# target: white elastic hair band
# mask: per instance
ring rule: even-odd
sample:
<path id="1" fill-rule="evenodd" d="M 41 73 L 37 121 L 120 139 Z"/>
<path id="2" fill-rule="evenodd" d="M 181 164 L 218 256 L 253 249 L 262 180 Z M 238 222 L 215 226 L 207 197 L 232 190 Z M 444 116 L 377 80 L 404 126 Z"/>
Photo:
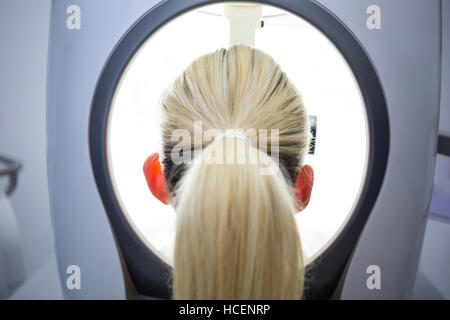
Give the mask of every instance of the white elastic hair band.
<path id="1" fill-rule="evenodd" d="M 245 142 L 250 145 L 252 144 L 251 141 L 246 135 L 239 131 L 233 130 L 226 130 L 226 131 L 219 135 L 215 137 L 214 141 L 215 143 L 223 139 L 230 138 L 236 138 L 240 140 Z"/>

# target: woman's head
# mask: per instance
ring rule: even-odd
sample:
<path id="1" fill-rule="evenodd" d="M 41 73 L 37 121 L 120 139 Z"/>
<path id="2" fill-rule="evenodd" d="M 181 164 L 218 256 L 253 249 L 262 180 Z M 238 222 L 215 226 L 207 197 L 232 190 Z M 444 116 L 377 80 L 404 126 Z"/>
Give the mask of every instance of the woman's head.
<path id="1" fill-rule="evenodd" d="M 276 62 L 267 54 L 244 45 L 237 45 L 197 58 L 164 93 L 161 102 L 163 118 L 162 130 L 163 142 L 162 168 L 156 153 L 145 162 L 144 171 L 151 191 L 161 201 L 174 205 L 177 216 L 177 231 L 175 247 L 173 282 L 174 297 L 187 299 L 300 299 L 303 283 L 303 262 L 300 241 L 294 218 L 294 214 L 308 205 L 313 179 L 312 167 L 301 165 L 310 143 L 310 130 L 308 118 L 299 93 Z M 229 129 L 239 130 L 239 134 L 222 135 Z"/>

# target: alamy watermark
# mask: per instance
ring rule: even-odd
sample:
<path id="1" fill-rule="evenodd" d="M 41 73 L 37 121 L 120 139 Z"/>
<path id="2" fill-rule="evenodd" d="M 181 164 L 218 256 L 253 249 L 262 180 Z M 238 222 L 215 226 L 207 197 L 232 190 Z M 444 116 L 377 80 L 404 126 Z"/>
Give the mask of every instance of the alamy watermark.
<path id="1" fill-rule="evenodd" d="M 214 128 L 203 130 L 202 120 L 193 122 L 193 136 L 188 129 L 177 129 L 172 132 L 170 142 L 175 144 L 171 152 L 171 161 L 175 164 L 191 164 L 195 161 L 200 161 L 206 164 L 258 164 L 261 168 L 261 174 L 266 175 L 276 174 L 279 169 L 279 129 L 228 129 L 222 130 Z M 213 152 L 209 152 L 205 156 L 204 149 L 210 145 L 218 142 L 223 139 L 224 148 L 215 148 Z M 250 145 L 260 150 L 263 153 L 255 152 L 248 152 L 248 147 L 245 145 Z M 236 138 L 244 141 L 244 143 L 235 143 L 234 139 L 225 139 L 229 137 Z"/>
<path id="2" fill-rule="evenodd" d="M 378 30 L 382 29 L 381 24 L 381 8 L 377 5 L 371 5 L 367 7 L 366 13 L 369 15 L 366 21 L 366 25 L 369 30 Z"/>
<path id="3" fill-rule="evenodd" d="M 77 5 L 71 5 L 67 7 L 66 12 L 69 15 L 66 20 L 66 25 L 67 29 L 72 30 L 80 30 L 81 28 L 81 8 Z"/>
<path id="4" fill-rule="evenodd" d="M 366 281 L 366 285 L 369 290 L 375 290 L 373 289 L 380 290 L 381 288 L 381 268 L 377 265 L 369 265 L 366 270 L 366 273 L 370 275 L 367 279 Z"/>
<path id="5" fill-rule="evenodd" d="M 81 290 L 81 268 L 77 265 L 69 265 L 66 269 L 66 274 L 70 275 L 66 278 L 66 285 L 67 289 L 72 290 Z"/>

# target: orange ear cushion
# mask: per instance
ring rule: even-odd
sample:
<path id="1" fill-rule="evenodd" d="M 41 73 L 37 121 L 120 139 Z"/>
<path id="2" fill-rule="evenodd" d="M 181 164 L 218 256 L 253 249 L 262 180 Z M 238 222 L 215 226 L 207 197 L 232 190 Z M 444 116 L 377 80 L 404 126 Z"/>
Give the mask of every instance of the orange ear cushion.
<path id="1" fill-rule="evenodd" d="M 145 160 L 143 168 L 144 174 L 149 188 L 152 194 L 158 199 L 165 204 L 169 204 L 167 197 L 167 191 L 165 179 L 163 174 L 161 165 L 159 159 L 159 153 L 153 153 Z"/>
<path id="2" fill-rule="evenodd" d="M 314 182 L 314 172 L 309 165 L 305 165 L 301 170 L 297 179 L 295 186 L 295 194 L 294 194 L 296 201 L 296 205 L 298 210 L 302 210 L 308 205 L 310 198 L 311 194 L 312 186 Z M 306 201 L 305 203 L 305 199 L 307 199 Z"/>

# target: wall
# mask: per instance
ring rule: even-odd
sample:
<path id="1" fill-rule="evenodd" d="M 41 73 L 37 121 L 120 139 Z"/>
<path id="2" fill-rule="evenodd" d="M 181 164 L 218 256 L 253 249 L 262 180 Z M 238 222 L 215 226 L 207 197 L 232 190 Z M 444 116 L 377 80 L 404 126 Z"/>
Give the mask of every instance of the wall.
<path id="1" fill-rule="evenodd" d="M 0 39 L 1 43 L 0 58 L 0 153 L 20 160 L 23 165 L 17 189 L 10 199 L 17 217 L 22 236 L 22 244 L 27 278 L 31 277 L 54 254 L 53 235 L 51 227 L 47 188 L 45 106 L 47 57 L 50 5 L 50 0 L 2 0 L 0 4 Z"/>

